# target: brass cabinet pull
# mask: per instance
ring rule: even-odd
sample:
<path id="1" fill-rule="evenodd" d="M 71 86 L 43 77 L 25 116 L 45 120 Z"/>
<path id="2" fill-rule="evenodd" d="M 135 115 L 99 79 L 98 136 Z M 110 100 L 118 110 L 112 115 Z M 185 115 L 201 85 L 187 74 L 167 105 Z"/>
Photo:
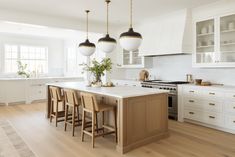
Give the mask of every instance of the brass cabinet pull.
<path id="1" fill-rule="evenodd" d="M 215 93 L 210 92 L 209 94 L 211 95 L 215 95 Z"/>
<path id="2" fill-rule="evenodd" d="M 189 112 L 190 115 L 191 113 L 191 115 L 195 113 L 193 112 Z"/>
<path id="3" fill-rule="evenodd" d="M 210 106 L 215 106 L 215 104 L 213 103 L 209 103 Z"/>
<path id="4" fill-rule="evenodd" d="M 192 100 L 189 100 L 189 102 L 194 103 L 196 101 Z"/>
<path id="5" fill-rule="evenodd" d="M 209 116 L 209 118 L 214 119 L 216 118 L 213 116 Z"/>
<path id="6" fill-rule="evenodd" d="M 189 91 L 190 93 L 194 93 L 194 91 Z"/>

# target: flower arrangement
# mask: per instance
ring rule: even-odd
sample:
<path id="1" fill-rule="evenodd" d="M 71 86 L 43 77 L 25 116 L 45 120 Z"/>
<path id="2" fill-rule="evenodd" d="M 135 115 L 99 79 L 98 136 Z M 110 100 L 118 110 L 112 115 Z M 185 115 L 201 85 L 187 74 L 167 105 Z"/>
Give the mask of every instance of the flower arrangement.
<path id="1" fill-rule="evenodd" d="M 29 78 L 30 76 L 29 72 L 26 71 L 27 67 L 27 64 L 23 64 L 21 61 L 17 61 L 18 66 L 18 70 L 17 73 L 19 76 L 23 76 L 24 77 Z"/>
<path id="2" fill-rule="evenodd" d="M 86 64 L 82 64 L 85 66 L 83 70 L 87 71 L 92 73 L 95 79 L 92 83 L 92 85 L 100 85 L 101 87 L 102 82 L 101 77 L 105 75 L 105 71 L 110 72 L 112 69 L 112 62 L 110 58 L 105 58 L 100 62 L 96 61 L 98 60 L 93 59 L 91 63 L 91 65 Z"/>

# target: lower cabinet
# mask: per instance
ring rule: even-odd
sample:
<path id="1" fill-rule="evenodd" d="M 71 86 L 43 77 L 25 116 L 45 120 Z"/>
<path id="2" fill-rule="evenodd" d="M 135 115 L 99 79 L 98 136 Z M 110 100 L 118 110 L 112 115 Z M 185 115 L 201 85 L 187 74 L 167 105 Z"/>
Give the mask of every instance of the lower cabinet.
<path id="1" fill-rule="evenodd" d="M 193 123 L 202 124 L 202 125 L 218 129 L 232 133 L 235 133 L 235 88 L 218 86 L 206 87 L 191 85 L 180 85 L 179 87 L 178 112 L 179 110 L 178 117 L 179 121 L 187 121 Z"/>
<path id="2" fill-rule="evenodd" d="M 0 80 L 0 88 L 1 86 L 0 93 L 0 105 L 8 105 L 20 103 L 26 103 L 28 104 L 38 100 L 45 100 L 47 97 L 46 85 L 47 83 L 60 82 L 76 81 L 80 81 L 84 80 L 81 78 L 73 78 L 67 77 L 69 78 L 50 78 L 28 79 Z"/>

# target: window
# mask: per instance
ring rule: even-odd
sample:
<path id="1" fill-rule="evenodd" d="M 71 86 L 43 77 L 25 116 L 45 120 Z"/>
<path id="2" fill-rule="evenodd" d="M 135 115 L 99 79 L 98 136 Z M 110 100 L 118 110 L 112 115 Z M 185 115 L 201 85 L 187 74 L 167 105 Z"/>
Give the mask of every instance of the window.
<path id="1" fill-rule="evenodd" d="M 31 72 L 36 71 L 34 72 L 43 73 L 48 73 L 48 48 L 46 47 L 31 46 L 19 45 L 5 45 L 5 63 L 4 65 L 5 73 L 16 73 L 18 69 L 17 65 L 17 61 L 21 61 L 23 64 L 27 64 L 27 70 Z"/>

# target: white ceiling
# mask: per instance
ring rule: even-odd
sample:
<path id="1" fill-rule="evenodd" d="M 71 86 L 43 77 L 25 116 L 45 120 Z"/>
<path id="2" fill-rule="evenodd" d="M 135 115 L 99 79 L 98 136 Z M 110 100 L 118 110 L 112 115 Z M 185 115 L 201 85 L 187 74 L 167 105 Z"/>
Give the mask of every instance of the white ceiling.
<path id="1" fill-rule="evenodd" d="M 89 19 L 100 22 L 105 22 L 105 0 L 0 0 L 0 9 L 19 11 L 37 14 L 49 16 L 53 16 L 74 19 L 84 19 L 85 15 L 84 10 L 89 9 L 92 11 Z M 152 16 L 157 16 L 166 13 L 185 8 L 191 8 L 210 3 L 214 2 L 219 0 L 133 0 L 134 8 L 134 20 L 136 23 L 141 22 L 142 19 L 148 18 Z M 110 9 L 110 21 L 114 24 L 123 24 L 128 22 L 129 18 L 129 0 L 111 0 Z"/>

